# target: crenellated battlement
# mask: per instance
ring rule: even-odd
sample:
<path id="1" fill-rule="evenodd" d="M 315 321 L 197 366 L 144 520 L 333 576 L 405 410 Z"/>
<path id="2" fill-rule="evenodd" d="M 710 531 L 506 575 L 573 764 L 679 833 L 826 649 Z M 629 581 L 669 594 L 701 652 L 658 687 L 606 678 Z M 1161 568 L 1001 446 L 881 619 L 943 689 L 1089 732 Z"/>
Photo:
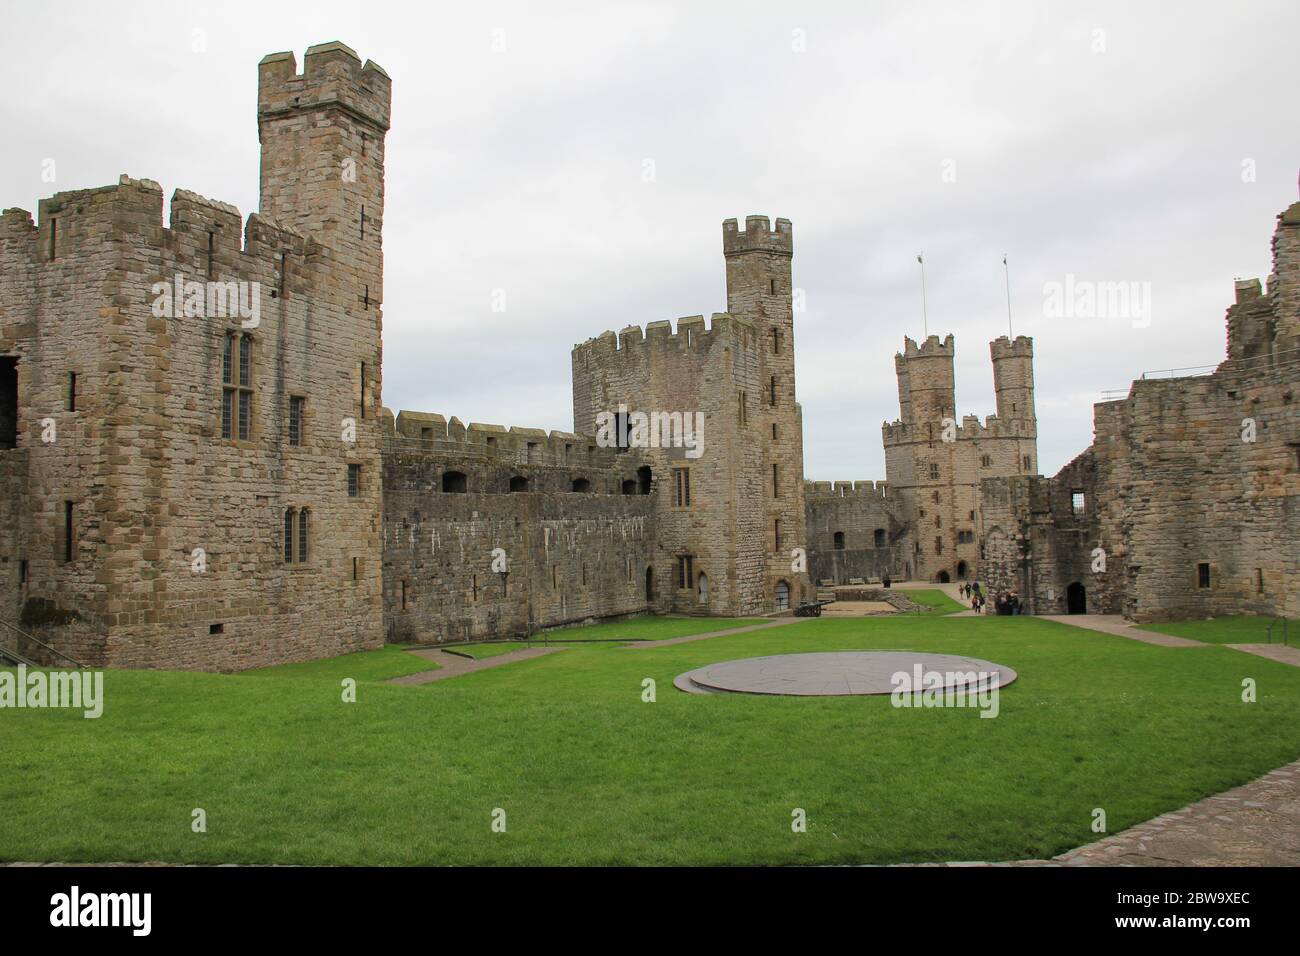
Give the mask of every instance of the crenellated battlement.
<path id="1" fill-rule="evenodd" d="M 886 480 L 874 481 L 867 480 L 845 481 L 813 481 L 805 480 L 804 485 L 806 499 L 819 499 L 849 497 L 871 497 L 887 500 L 889 496 L 889 486 Z"/>
<path id="2" fill-rule="evenodd" d="M 336 41 L 311 46 L 304 55 L 303 73 L 298 73 L 295 55 L 291 52 L 272 53 L 259 62 L 258 115 L 259 123 L 290 113 L 337 108 L 383 133 L 390 129 L 391 79 L 379 65 L 368 59 L 363 65 L 359 56 L 345 44 Z"/>
<path id="3" fill-rule="evenodd" d="M 1002 420 L 995 414 L 989 414 L 982 424 L 978 416 L 966 415 L 953 431 L 955 442 L 1033 439 L 1037 436 L 1033 422 L 1019 419 Z M 910 423 L 897 420 L 882 423 L 882 439 L 886 446 L 893 446 L 941 441 L 942 423 Z"/>
<path id="4" fill-rule="evenodd" d="M 776 218 L 774 230 L 767 216 L 759 215 L 748 215 L 745 221 L 745 229 L 740 231 L 737 219 L 730 218 L 723 221 L 723 235 L 724 257 L 752 252 L 759 252 L 790 257 L 793 253 L 792 223 L 786 218 Z"/>
<path id="5" fill-rule="evenodd" d="M 63 268 L 65 263 L 81 261 L 81 256 L 111 248 L 105 242 L 126 242 L 138 249 L 154 251 L 166 270 L 176 269 L 190 279 L 201 281 L 251 280 L 276 283 L 287 256 L 290 276 L 284 280 L 287 291 L 347 297 L 330 279 L 337 251 L 264 213 L 250 213 L 246 221 L 236 206 L 178 187 L 167 204 L 160 183 L 123 174 L 116 184 L 57 193 L 38 202 L 38 219 L 19 207 L 7 209 L 0 215 L 0 240 L 28 244 L 27 257 L 36 268 Z M 172 279 L 169 274 L 149 276 L 149 283 Z"/>
<path id="6" fill-rule="evenodd" d="M 990 342 L 990 351 L 992 359 L 996 361 L 1006 358 L 1018 358 L 1033 359 L 1033 339 L 1027 336 L 1019 335 L 1012 341 L 1006 336 L 1002 336 Z"/>
<path id="7" fill-rule="evenodd" d="M 910 337 L 905 337 L 905 346 L 903 352 L 896 353 L 896 361 L 935 357 L 939 357 L 951 359 L 955 356 L 955 343 L 954 336 L 950 333 L 941 341 L 937 334 L 930 335 L 919 345 Z"/>
<path id="8" fill-rule="evenodd" d="M 593 437 L 564 431 L 473 422 L 467 424 L 456 418 L 434 413 L 401 410 L 395 415 L 385 407 L 381 415 L 387 450 L 408 453 L 430 453 L 476 457 L 521 465 L 563 467 L 599 471 L 606 470 L 624 472 L 641 461 L 634 453 L 599 446 Z"/>
<path id="9" fill-rule="evenodd" d="M 617 333 L 608 330 L 573 347 L 573 358 L 601 361 L 618 356 L 627 361 L 644 354 L 646 346 L 664 350 L 708 350 L 717 341 L 724 339 L 741 347 L 756 348 L 755 331 L 751 323 L 742 318 L 726 313 L 714 313 L 707 328 L 703 315 L 679 317 L 675 331 L 672 322 L 665 320 L 652 321 L 643 328 L 635 325 L 627 326 Z"/>

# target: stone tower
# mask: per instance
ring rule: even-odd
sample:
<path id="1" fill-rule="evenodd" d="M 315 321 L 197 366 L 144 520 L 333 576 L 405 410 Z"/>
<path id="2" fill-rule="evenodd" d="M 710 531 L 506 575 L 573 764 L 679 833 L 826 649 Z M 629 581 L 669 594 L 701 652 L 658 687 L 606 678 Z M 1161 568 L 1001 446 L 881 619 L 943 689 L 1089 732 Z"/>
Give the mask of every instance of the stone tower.
<path id="1" fill-rule="evenodd" d="M 285 52 L 268 55 L 259 63 L 258 130 L 261 147 L 260 202 L 263 214 L 334 249 L 341 269 L 355 277 L 357 301 L 376 310 L 382 301 L 382 232 L 384 201 L 384 144 L 390 121 L 391 81 L 383 69 L 369 60 L 363 66 L 357 54 L 340 42 L 311 46 L 305 54 L 303 74 L 297 74 L 294 54 Z"/>
<path id="2" fill-rule="evenodd" d="M 0 533 L 0 557 L 10 558 L 0 614 L 40 629 L 41 639 L 91 665 L 234 670 L 376 647 L 383 641 L 379 386 L 382 272 L 383 135 L 388 126 L 390 82 L 381 69 L 334 42 L 309 49 L 301 76 L 290 53 L 268 56 L 259 67 L 262 209 L 246 220 L 228 204 L 177 189 L 167 208 L 158 183 L 123 176 L 116 185 L 61 193 L 41 201 L 39 226 L 23 210 L 6 210 L 0 223 L 0 409 L 0 475 L 13 520 Z"/>
<path id="3" fill-rule="evenodd" d="M 764 537 L 768 546 L 764 570 L 769 595 L 790 579 L 792 549 L 806 547 L 806 515 L 804 498 L 801 409 L 796 402 L 792 271 L 793 239 L 791 221 L 778 217 L 773 231 L 766 216 L 748 216 L 742 232 L 733 218 L 723 223 L 728 311 L 752 324 L 758 338 L 758 377 L 761 391 L 755 410 L 760 430 L 757 442 L 762 450 Z M 798 600 L 800 593 L 791 593 L 790 601 Z"/>
<path id="4" fill-rule="evenodd" d="M 981 424 L 977 416 L 957 417 L 955 410 L 954 366 L 955 344 L 952 334 L 941 340 L 933 335 L 919 344 L 906 337 L 904 351 L 895 355 L 901 419 L 883 426 L 888 484 L 914 534 L 912 576 L 926 580 L 958 580 L 978 578 L 980 512 L 979 483 L 983 478 L 1035 473 L 1037 463 L 1031 339 L 1021 336 L 1012 341 L 1004 336 L 990 343 L 998 412 Z"/>
<path id="5" fill-rule="evenodd" d="M 577 433 L 600 435 L 599 418 L 624 409 L 630 415 L 679 414 L 703 417 L 703 441 L 697 457 L 672 446 L 639 449 L 654 484 L 656 545 L 652 573 L 655 609 L 683 613 L 751 614 L 789 606 L 811 594 L 805 565 L 791 553 L 806 546 L 800 410 L 795 400 L 791 274 L 792 232 L 789 221 L 778 218 L 774 232 L 766 216 L 749 216 L 743 232 L 732 219 L 722 224 L 729 312 L 715 314 L 708 329 L 701 315 L 679 319 L 676 332 L 666 320 L 603 334 L 573 348 L 574 426 Z"/>

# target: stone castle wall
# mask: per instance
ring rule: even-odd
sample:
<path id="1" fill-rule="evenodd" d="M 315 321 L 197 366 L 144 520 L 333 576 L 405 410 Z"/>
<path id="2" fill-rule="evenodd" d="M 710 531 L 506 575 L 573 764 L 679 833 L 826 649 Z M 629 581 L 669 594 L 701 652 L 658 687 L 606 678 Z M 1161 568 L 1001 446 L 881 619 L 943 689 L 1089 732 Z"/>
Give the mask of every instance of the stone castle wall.
<path id="1" fill-rule="evenodd" d="M 810 576 L 817 583 L 828 580 L 844 585 L 855 579 L 865 581 L 880 580 L 887 576 L 897 581 L 911 578 L 913 547 L 912 529 L 902 513 L 900 503 L 891 497 L 886 482 L 807 482 L 805 488 Z"/>
<path id="2" fill-rule="evenodd" d="M 564 433 L 481 425 L 462 426 L 455 418 L 400 412 L 384 446 L 384 587 L 387 639 L 395 642 L 424 643 L 529 635 L 547 627 L 647 611 L 654 606 L 661 581 L 655 576 L 655 483 L 637 454 L 598 447 L 592 438 Z"/>

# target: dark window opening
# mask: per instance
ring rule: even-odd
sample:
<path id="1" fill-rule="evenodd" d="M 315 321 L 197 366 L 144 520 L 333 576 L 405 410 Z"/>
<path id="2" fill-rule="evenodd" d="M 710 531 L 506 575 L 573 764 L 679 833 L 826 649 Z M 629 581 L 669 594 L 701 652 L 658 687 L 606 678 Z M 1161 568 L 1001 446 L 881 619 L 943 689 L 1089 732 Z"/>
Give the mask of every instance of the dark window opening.
<path id="1" fill-rule="evenodd" d="M 1200 563 L 1197 565 L 1198 583 L 1198 588 L 1206 589 L 1210 587 L 1210 565 L 1207 563 Z"/>
<path id="2" fill-rule="evenodd" d="M 510 478 L 509 483 L 509 491 L 512 493 L 524 492 L 528 491 L 529 483 L 528 478 L 524 476 L 516 475 Z"/>
<path id="3" fill-rule="evenodd" d="M 310 509 L 304 508 L 299 512 L 298 523 L 298 546 L 297 561 L 302 564 L 308 560 L 309 552 Z"/>
<path id="4" fill-rule="evenodd" d="M 403 579 L 400 583 L 401 597 L 401 609 L 406 611 L 407 605 L 407 582 Z"/>
<path id="5" fill-rule="evenodd" d="M 652 469 L 648 466 L 643 466 L 638 469 L 637 476 L 639 493 L 643 495 L 650 495 L 652 486 Z"/>
<path id="6" fill-rule="evenodd" d="M 845 534 L 841 531 L 835 532 L 833 537 L 834 547 L 835 550 L 845 550 Z"/>
<path id="7" fill-rule="evenodd" d="M 222 438 L 229 439 L 237 435 L 239 440 L 249 440 L 251 428 L 251 403 L 252 395 L 251 354 L 252 336 L 229 333 L 225 338 L 222 361 L 221 432 Z"/>
<path id="8" fill-rule="evenodd" d="M 690 493 L 690 474 L 689 469 L 677 467 L 674 471 L 675 487 L 675 506 L 680 507 L 689 507 L 691 502 Z"/>
<path id="9" fill-rule="evenodd" d="M 774 407 L 777 405 L 777 380 L 776 376 L 771 376 L 769 384 L 769 404 Z"/>
<path id="10" fill-rule="evenodd" d="M 77 373 L 73 372 L 68 372 L 67 410 L 70 412 L 76 412 L 77 383 Z"/>
<path id="11" fill-rule="evenodd" d="M 585 478 L 579 477 L 572 480 L 572 491 L 576 493 L 587 493 L 591 491 L 592 487 L 591 482 Z M 631 493 L 627 490 L 627 486 L 634 483 L 628 482 L 624 482 L 624 493 Z"/>
<path id="12" fill-rule="evenodd" d="M 29 573 L 29 565 L 27 559 L 22 559 L 19 563 L 19 581 L 20 585 L 25 585 L 28 583 Z"/>
<path id="13" fill-rule="evenodd" d="M 17 358 L 5 356 L 0 358 L 0 449 L 11 449 L 17 447 L 18 415 L 18 385 Z"/>
<path id="14" fill-rule="evenodd" d="M 625 479 L 621 485 L 621 491 L 623 495 L 634 495 L 638 494 L 638 482 L 634 479 Z"/>
<path id="15" fill-rule="evenodd" d="M 295 510 L 289 507 L 284 514 L 284 530 L 283 551 L 284 563 L 292 563 L 293 559 L 295 536 Z"/>
<path id="16" fill-rule="evenodd" d="M 347 467 L 347 491 L 348 497 L 358 497 L 360 492 L 361 464 L 350 463 Z"/>
<path id="17" fill-rule="evenodd" d="M 305 399 L 299 396 L 291 396 L 289 406 L 288 438 L 290 446 L 302 446 L 302 435 L 303 415 Z"/>
<path id="18" fill-rule="evenodd" d="M 359 558 L 354 556 L 352 559 L 352 580 L 355 582 L 359 580 Z"/>
<path id="19" fill-rule="evenodd" d="M 682 590 L 688 590 L 692 588 L 694 583 L 693 568 L 693 556 L 689 555 L 682 555 L 678 557 L 678 588 Z"/>
<path id="20" fill-rule="evenodd" d="M 365 420 L 367 400 L 366 389 L 367 385 L 366 380 L 366 363 L 361 361 L 360 366 L 359 378 L 360 418 Z"/>
<path id="21" fill-rule="evenodd" d="M 75 517 L 73 501 L 64 501 L 64 563 L 72 563 L 74 554 L 74 525 Z"/>
<path id="22" fill-rule="evenodd" d="M 49 259 L 54 260 L 57 255 L 57 228 L 58 218 L 51 217 L 50 222 L 49 245 Z"/>
<path id="23" fill-rule="evenodd" d="M 873 533 L 873 543 L 876 548 L 880 548 L 886 546 L 886 531 L 883 529 L 875 529 Z"/>
<path id="24" fill-rule="evenodd" d="M 778 552 L 782 549 L 782 523 L 779 518 L 774 520 L 774 550 Z"/>
<path id="25" fill-rule="evenodd" d="M 212 635 L 224 634 L 224 623 L 213 623 L 215 624 L 210 624 L 208 633 Z"/>
<path id="26" fill-rule="evenodd" d="M 1264 574 L 1263 569 L 1257 568 L 1255 571 L 1255 575 L 1256 593 L 1263 594 L 1264 592 Z"/>
<path id="27" fill-rule="evenodd" d="M 777 463 L 773 463 L 771 467 L 772 469 L 772 491 L 773 497 L 780 497 L 779 467 Z"/>
<path id="28" fill-rule="evenodd" d="M 467 478 L 465 474 L 457 471 L 448 471 L 443 474 L 441 481 L 442 491 L 445 493 L 467 493 Z"/>

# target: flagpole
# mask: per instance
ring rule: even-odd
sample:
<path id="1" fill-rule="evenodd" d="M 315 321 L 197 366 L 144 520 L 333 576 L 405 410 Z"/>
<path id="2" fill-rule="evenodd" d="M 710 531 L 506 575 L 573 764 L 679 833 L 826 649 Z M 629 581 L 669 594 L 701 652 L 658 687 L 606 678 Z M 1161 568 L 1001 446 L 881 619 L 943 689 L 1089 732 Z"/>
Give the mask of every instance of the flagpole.
<path id="1" fill-rule="evenodd" d="M 926 305 L 925 273 L 924 268 L 923 254 L 918 253 L 916 258 L 921 268 L 921 281 L 922 295 L 923 317 L 923 340 L 928 339 L 928 319 Z"/>
<path id="2" fill-rule="evenodd" d="M 1012 320 L 1010 290 L 1009 279 L 1009 267 L 1007 254 L 1004 253 L 1003 259 L 1004 271 L 1006 282 L 1006 292 L 1008 323 L 1008 335 L 1009 341 L 1014 341 L 1014 337 L 1012 329 Z"/>

